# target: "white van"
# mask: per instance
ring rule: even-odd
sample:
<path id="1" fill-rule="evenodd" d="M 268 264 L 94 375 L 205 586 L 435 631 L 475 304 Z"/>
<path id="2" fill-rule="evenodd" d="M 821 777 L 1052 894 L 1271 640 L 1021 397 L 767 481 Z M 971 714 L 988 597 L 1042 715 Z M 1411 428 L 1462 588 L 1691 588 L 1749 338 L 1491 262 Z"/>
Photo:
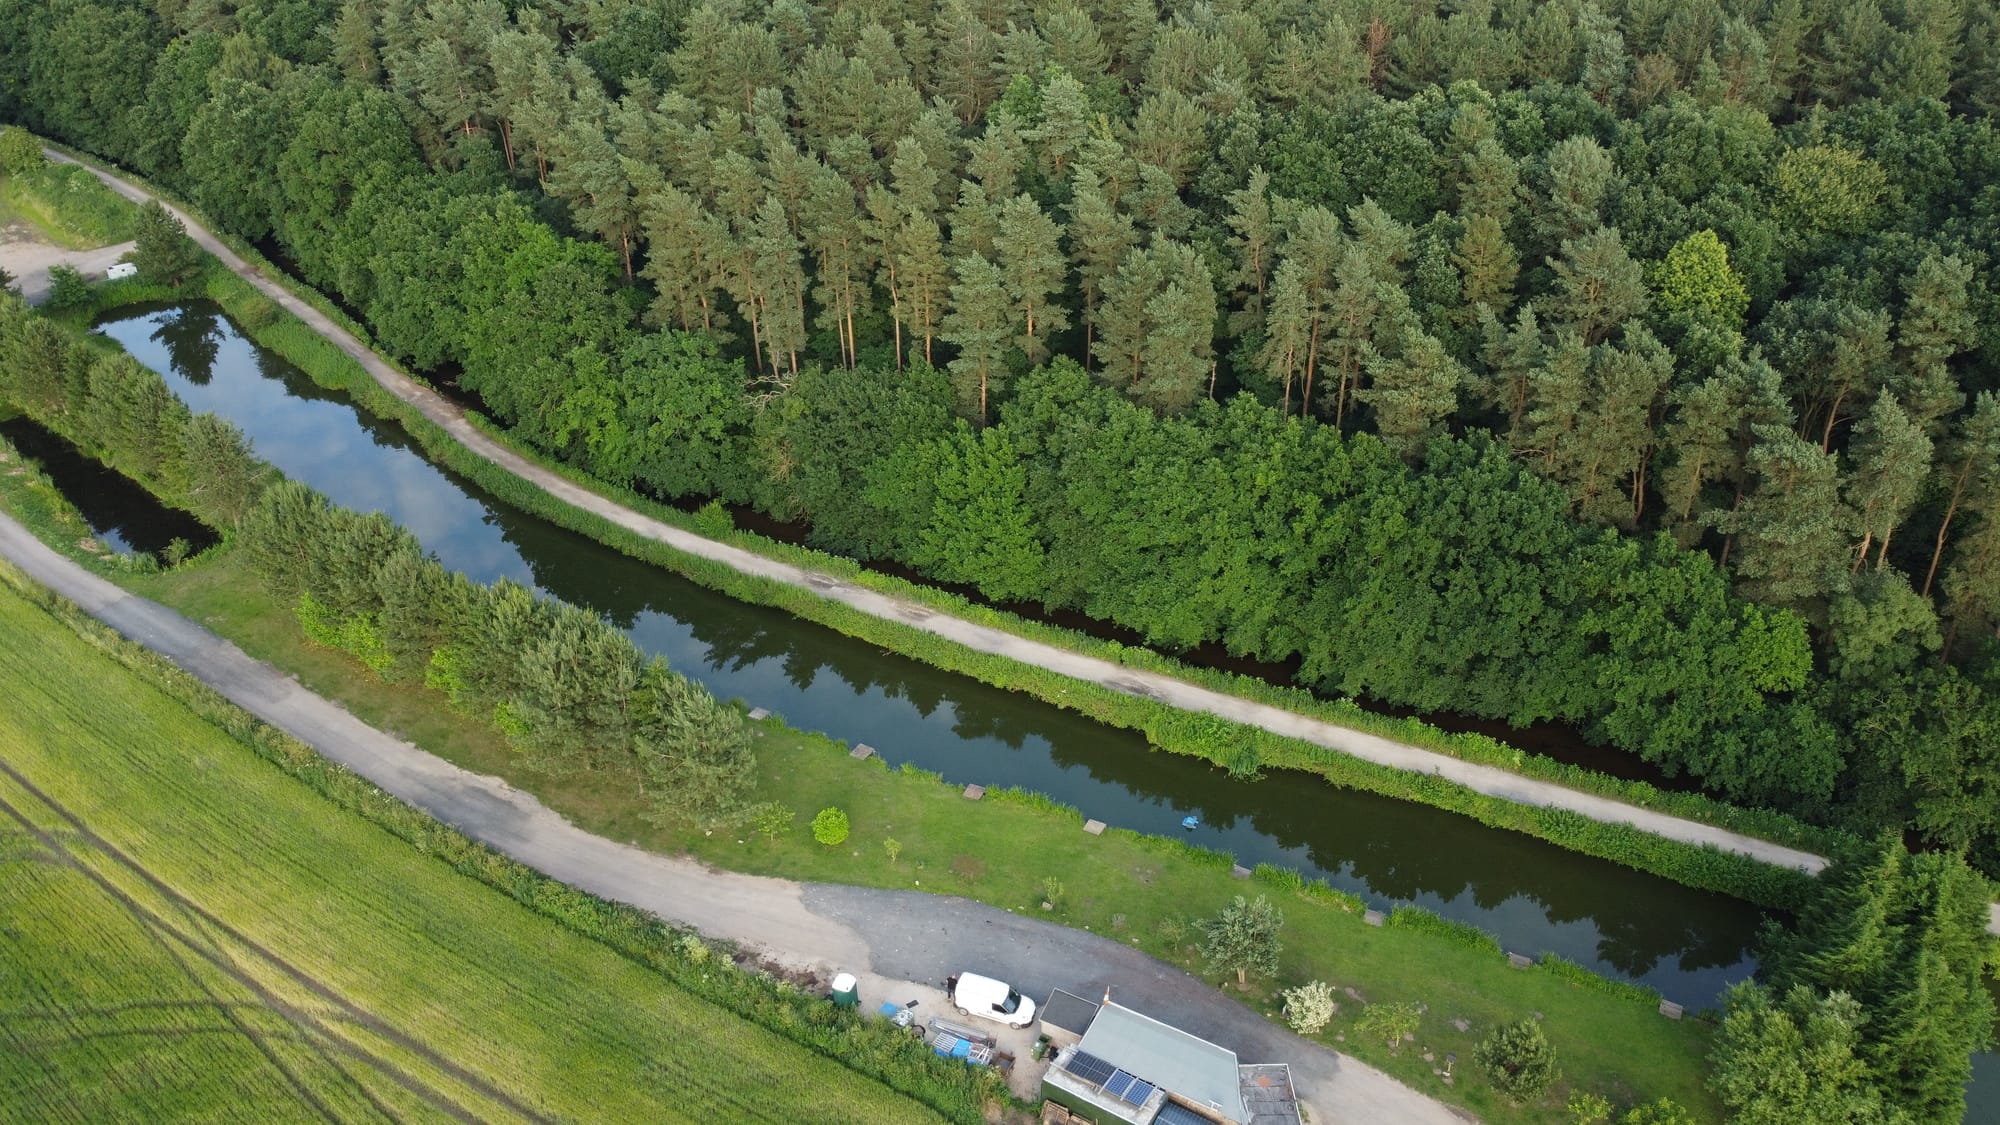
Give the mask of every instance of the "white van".
<path id="1" fill-rule="evenodd" d="M 972 973 L 962 973 L 951 980 L 951 998 L 958 1011 L 966 1015 L 982 1017 L 1016 1028 L 1029 1026 L 1034 1021 L 1036 1008 L 1033 1000 L 1022 995 L 1004 982 Z"/>
<path id="2" fill-rule="evenodd" d="M 111 265 L 106 272 L 106 280 L 116 280 L 136 276 L 136 265 L 130 262 L 119 262 Z"/>

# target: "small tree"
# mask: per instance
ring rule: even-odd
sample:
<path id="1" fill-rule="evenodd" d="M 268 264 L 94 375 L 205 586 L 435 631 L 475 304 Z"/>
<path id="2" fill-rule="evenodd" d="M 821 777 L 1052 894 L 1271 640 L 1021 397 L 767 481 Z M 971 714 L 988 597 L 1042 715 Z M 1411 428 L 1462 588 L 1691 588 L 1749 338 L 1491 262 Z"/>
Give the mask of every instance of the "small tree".
<path id="1" fill-rule="evenodd" d="M 0 291 L 13 291 L 15 283 L 15 278 L 7 271 L 3 268 L 0 268 Z"/>
<path id="2" fill-rule="evenodd" d="M 883 848 L 889 862 L 893 865 L 897 862 L 902 851 L 903 845 L 893 837 L 883 839 Z"/>
<path id="3" fill-rule="evenodd" d="M 1421 1023 L 1421 1009 L 1413 1002 L 1369 1004 L 1363 1011 L 1356 1025 L 1358 1033 L 1380 1039 L 1394 1052 L 1405 1038 L 1414 1034 Z"/>
<path id="4" fill-rule="evenodd" d="M 79 308 L 90 302 L 90 285 L 81 272 L 71 266 L 57 264 L 49 268 L 49 287 L 45 304 L 50 308 L 58 311 Z"/>
<path id="5" fill-rule="evenodd" d="M 0 129 L 0 172 L 15 174 L 25 173 L 40 167 L 45 161 L 41 146 L 34 136 L 19 126 L 8 126 Z"/>
<path id="6" fill-rule="evenodd" d="M 1612 1112 L 1612 1104 L 1606 1099 L 1594 1093 L 1578 1091 L 1573 1092 L 1566 1106 L 1566 1110 L 1573 1125 L 1592 1125 L 1609 1120 Z"/>
<path id="7" fill-rule="evenodd" d="M 201 250 L 187 235 L 184 225 L 156 200 L 150 200 L 141 208 L 135 227 L 135 247 L 127 256 L 143 279 L 177 286 L 201 267 Z"/>
<path id="8" fill-rule="evenodd" d="M 1283 992 L 1284 1012 L 1289 1026 L 1296 1032 L 1303 1035 L 1316 1034 L 1324 1028 L 1338 1008 L 1333 988 L 1325 982 L 1316 980 Z"/>
<path id="9" fill-rule="evenodd" d="M 1199 927 L 1208 939 L 1202 952 L 1213 968 L 1231 970 L 1236 973 L 1239 987 L 1247 986 L 1247 974 L 1253 971 L 1268 975 L 1276 971 L 1281 947 L 1278 939 L 1284 916 L 1261 894 L 1253 904 L 1240 895 L 1214 917 L 1200 922 Z"/>
<path id="10" fill-rule="evenodd" d="M 1555 1053 L 1537 1021 L 1529 1017 L 1497 1029 L 1481 1040 L 1475 1051 L 1474 1059 L 1487 1073 L 1496 1088 L 1513 1100 L 1526 1101 L 1540 1096 L 1560 1076 Z"/>
<path id="11" fill-rule="evenodd" d="M 836 807 L 829 807 L 822 810 L 813 818 L 812 829 L 814 840 L 829 847 L 839 845 L 847 840 L 850 829 L 849 818 L 845 812 Z"/>
<path id="12" fill-rule="evenodd" d="M 774 801 L 766 801 L 750 806 L 746 813 L 747 822 L 752 830 L 772 841 L 790 830 L 796 818 L 796 812 Z"/>

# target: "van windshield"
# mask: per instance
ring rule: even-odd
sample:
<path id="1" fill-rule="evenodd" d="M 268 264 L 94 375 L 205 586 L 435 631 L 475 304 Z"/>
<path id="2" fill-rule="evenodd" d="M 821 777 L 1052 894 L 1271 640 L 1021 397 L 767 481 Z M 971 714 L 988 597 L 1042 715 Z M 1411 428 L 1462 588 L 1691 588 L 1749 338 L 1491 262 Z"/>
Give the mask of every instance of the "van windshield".
<path id="1" fill-rule="evenodd" d="M 1010 988 L 1004 1001 L 995 1006 L 1000 1011 L 1007 1014 L 1013 1014 L 1018 1010 L 1021 999 L 1020 993 Z"/>

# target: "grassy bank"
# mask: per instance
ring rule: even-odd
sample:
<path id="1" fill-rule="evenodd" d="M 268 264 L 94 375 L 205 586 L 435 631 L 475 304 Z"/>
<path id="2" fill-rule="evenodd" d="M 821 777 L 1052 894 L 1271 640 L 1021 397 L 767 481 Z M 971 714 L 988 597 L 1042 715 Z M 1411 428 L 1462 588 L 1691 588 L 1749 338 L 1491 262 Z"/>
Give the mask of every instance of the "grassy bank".
<path id="1" fill-rule="evenodd" d="M 131 240 L 138 209 L 81 167 L 51 163 L 25 172 L 0 174 L 0 224 L 14 218 L 36 228 L 54 244 L 73 250 L 91 249 Z"/>
<path id="2" fill-rule="evenodd" d="M 1280 976 L 1234 998 L 1271 1013 L 1276 989 L 1316 978 L 1351 988 L 1367 1001 L 1417 1001 L 1429 1006 L 1415 1046 L 1396 1054 L 1350 1033 L 1362 1003 L 1343 994 L 1343 1010 L 1322 1037 L 1328 1045 L 1366 1059 L 1420 1090 L 1499 1122 L 1543 1120 L 1561 1098 L 1533 1107 L 1511 1107 L 1462 1067 L 1453 1087 L 1431 1072 L 1447 1051 L 1468 1060 L 1474 1042 L 1497 1023 L 1540 1010 L 1573 1084 L 1624 1103 L 1665 1094 L 1696 1108 L 1710 1105 L 1700 1084 L 1711 1031 L 1706 1025 L 1662 1020 L 1651 992 L 1550 966 L 1513 970 L 1491 938 L 1463 927 L 1431 926 L 1420 913 L 1383 928 L 1365 926 L 1356 900 L 1276 871 L 1260 870 L 1254 889 L 1231 877 L 1228 857 L 1117 829 L 1097 838 L 1081 832 L 1082 816 L 1032 795 L 997 791 L 975 806 L 931 775 L 854 762 L 843 744 L 769 721 L 755 725 L 760 772 L 756 800 L 774 802 L 794 815 L 773 837 L 747 826 L 735 832 L 655 825 L 630 787 L 588 774 L 556 779 L 530 772 L 491 724 L 450 713 L 439 696 L 416 685 L 380 683 L 340 653 L 308 645 L 288 614 L 263 594 L 239 557 L 224 552 L 196 566 L 121 580 L 142 594 L 168 602 L 358 715 L 472 771 L 506 777 L 585 829 L 665 853 L 685 852 L 729 870 L 961 895 L 1115 937 L 1200 973 L 1190 922 L 1247 890 L 1274 895 L 1287 913 L 1286 952 Z M 811 815 L 829 804 L 849 811 L 854 835 L 837 849 L 812 842 Z M 1047 915 L 1040 910 L 1052 875 L 1063 882 Z"/>
<path id="3" fill-rule="evenodd" d="M 261 1120 L 374 1113 L 395 1118 L 709 1120 L 930 1121 L 932 1110 L 682 988 L 673 981 L 449 869 L 285 776 L 178 699 L 184 689 L 117 663 L 102 636 L 79 635 L 11 585 L 0 584 L 0 676 L 10 698 L 0 720 L 0 922 L 1 1101 L 32 1120 L 157 1119 L 218 1114 Z"/>

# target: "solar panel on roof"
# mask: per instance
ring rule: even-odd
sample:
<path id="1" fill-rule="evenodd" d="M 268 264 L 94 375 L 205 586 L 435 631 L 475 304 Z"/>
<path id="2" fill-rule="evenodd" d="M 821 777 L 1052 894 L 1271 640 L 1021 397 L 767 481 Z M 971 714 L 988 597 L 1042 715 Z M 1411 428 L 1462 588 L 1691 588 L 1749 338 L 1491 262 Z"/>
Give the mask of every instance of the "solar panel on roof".
<path id="1" fill-rule="evenodd" d="M 1075 1052 L 1064 1064 L 1064 1070 L 1093 1085 L 1101 1085 L 1119 1071 L 1115 1066 L 1098 1057 L 1079 1050 Z"/>
<path id="2" fill-rule="evenodd" d="M 1135 1106 L 1143 1106 L 1153 1093 L 1155 1088 L 1152 1084 L 1135 1078 L 1130 1087 L 1124 1094 L 1120 1095 L 1124 1100 Z"/>
<path id="3" fill-rule="evenodd" d="M 1176 1103 L 1170 1101 L 1163 1106 L 1154 1120 L 1154 1125 L 1214 1125 L 1212 1120 Z"/>
<path id="4" fill-rule="evenodd" d="M 1113 1097 L 1123 1098 L 1127 1090 L 1136 1079 L 1131 1075 L 1119 1069 L 1107 1080 L 1103 1084 L 1103 1091 Z"/>

